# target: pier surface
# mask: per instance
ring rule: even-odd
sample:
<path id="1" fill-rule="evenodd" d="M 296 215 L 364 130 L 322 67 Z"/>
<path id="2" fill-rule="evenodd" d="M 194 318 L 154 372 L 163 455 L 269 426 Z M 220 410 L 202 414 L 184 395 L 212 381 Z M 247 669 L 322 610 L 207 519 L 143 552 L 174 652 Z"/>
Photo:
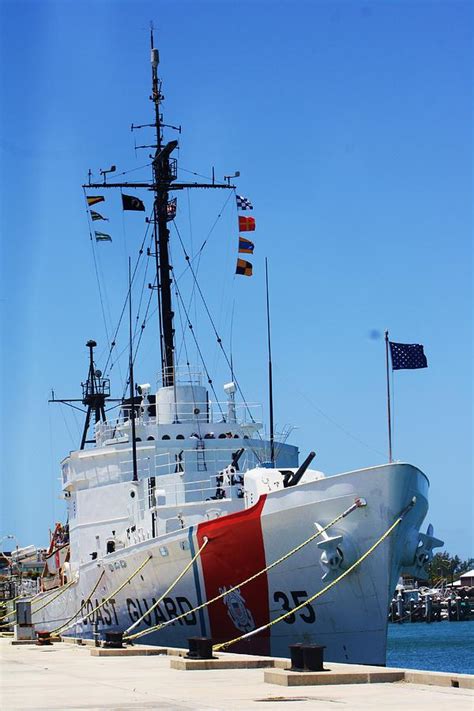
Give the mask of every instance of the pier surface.
<path id="1" fill-rule="evenodd" d="M 101 656 L 91 654 L 93 648 L 64 642 L 42 647 L 32 644 L 12 645 L 11 640 L 0 639 L 1 666 L 0 689 L 0 705 L 3 710 L 27 709 L 33 711 L 60 709 L 132 710 L 149 709 L 216 711 L 249 710 L 274 711 L 282 708 L 282 702 L 289 702 L 290 709 L 342 709 L 366 711 L 383 709 L 429 711 L 439 708 L 448 708 L 452 711 L 472 711 L 474 702 L 473 677 L 425 672 L 420 676 L 407 676 L 407 680 L 394 681 L 393 670 L 387 669 L 386 683 L 380 683 L 384 669 L 354 665 L 324 663 L 331 671 L 325 675 L 347 675 L 344 683 L 331 682 L 314 685 L 281 685 L 281 681 L 267 683 L 274 673 L 281 674 L 289 664 L 283 660 L 268 660 L 268 668 L 236 668 L 185 669 L 175 662 L 180 659 L 163 650 L 159 655 L 126 653 Z M 373 674 L 373 679 L 351 684 L 347 674 Z M 218 655 L 227 664 L 236 655 Z M 453 688 L 452 679 L 462 679 L 460 688 Z M 472 688 L 462 688 L 463 683 Z"/>

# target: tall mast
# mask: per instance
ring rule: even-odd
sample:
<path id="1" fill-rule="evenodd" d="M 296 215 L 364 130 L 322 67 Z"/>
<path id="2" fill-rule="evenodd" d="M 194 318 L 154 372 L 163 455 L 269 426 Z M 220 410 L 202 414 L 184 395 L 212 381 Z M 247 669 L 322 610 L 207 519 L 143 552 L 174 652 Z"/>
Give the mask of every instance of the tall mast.
<path id="1" fill-rule="evenodd" d="M 169 259 L 169 247 L 168 212 L 169 190 L 171 182 L 177 177 L 176 160 L 170 158 L 171 153 L 177 146 L 177 141 L 171 141 L 163 147 L 162 142 L 162 118 L 160 112 L 160 103 L 163 98 L 158 77 L 159 51 L 154 46 L 153 29 L 151 28 L 152 97 L 150 97 L 154 104 L 155 120 L 156 151 L 153 161 L 154 195 L 154 217 L 153 221 L 158 293 L 158 308 L 160 315 L 160 334 L 162 373 L 162 381 L 164 386 L 173 386 L 175 381 L 174 364 L 174 340 L 173 315 L 171 292 L 171 267 Z"/>
<path id="2" fill-rule="evenodd" d="M 168 212 L 169 202 L 169 192 L 191 188 L 208 188 L 235 189 L 234 185 L 230 183 L 230 179 L 223 183 L 215 182 L 214 177 L 210 183 L 177 183 L 177 162 L 171 155 L 178 145 L 178 140 L 163 142 L 163 127 L 173 128 L 181 132 L 180 127 L 172 126 L 163 123 L 163 117 L 160 110 L 164 97 L 161 92 L 161 82 L 158 75 L 159 55 L 158 49 L 154 47 L 153 27 L 150 36 L 152 76 L 152 93 L 150 98 L 154 105 L 154 123 L 139 125 L 132 125 L 132 130 L 150 127 L 155 131 L 154 144 L 139 146 L 137 148 L 152 148 L 156 151 L 152 155 L 152 181 L 138 182 L 107 183 L 104 171 L 104 181 L 100 183 L 91 182 L 89 170 L 89 182 L 82 187 L 103 189 L 112 188 L 143 188 L 154 193 L 153 209 L 153 219 L 154 255 L 156 272 L 161 360 L 162 382 L 165 387 L 174 387 L 175 379 L 173 309 L 171 287 L 172 283 L 169 250 L 170 233 L 168 227 L 168 221 L 174 217 Z"/>

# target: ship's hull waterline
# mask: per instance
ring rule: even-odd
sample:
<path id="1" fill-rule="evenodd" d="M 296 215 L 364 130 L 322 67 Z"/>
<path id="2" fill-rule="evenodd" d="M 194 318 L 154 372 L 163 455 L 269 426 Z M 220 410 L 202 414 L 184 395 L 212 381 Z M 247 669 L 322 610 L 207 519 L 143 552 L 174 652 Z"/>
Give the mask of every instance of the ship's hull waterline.
<path id="1" fill-rule="evenodd" d="M 184 618 L 139 639 L 146 644 L 186 647 L 188 636 L 211 636 L 215 643 L 227 641 L 268 623 L 321 590 L 375 543 L 416 496 L 416 503 L 406 514 L 398 527 L 352 572 L 315 601 L 262 632 L 231 646 L 232 651 L 288 656 L 288 645 L 299 641 L 325 645 L 327 660 L 372 664 L 385 664 L 388 607 L 401 570 L 414 561 L 420 526 L 427 511 L 428 480 L 417 468 L 406 464 L 391 464 L 332 476 L 262 496 L 252 508 L 133 545 L 81 566 L 76 582 L 61 594 L 51 591 L 33 599 L 33 621 L 37 629 L 54 630 L 67 623 L 82 608 L 72 625 L 61 631 L 65 635 L 90 638 L 94 631 L 125 631 L 152 606 L 186 567 L 207 536 L 208 544 L 182 579 L 133 631 L 140 631 L 187 612 Z M 365 499 L 367 505 L 352 512 L 328 531 L 328 537 L 343 536 L 336 543 L 344 561 L 332 571 L 320 560 L 324 550 L 319 537 L 241 589 L 199 611 L 191 612 L 196 606 L 238 584 L 293 549 L 317 530 L 314 525 L 325 526 L 359 498 Z M 113 594 L 151 554 L 151 558 L 117 595 Z M 95 613 L 93 609 L 112 594 L 112 598 Z"/>

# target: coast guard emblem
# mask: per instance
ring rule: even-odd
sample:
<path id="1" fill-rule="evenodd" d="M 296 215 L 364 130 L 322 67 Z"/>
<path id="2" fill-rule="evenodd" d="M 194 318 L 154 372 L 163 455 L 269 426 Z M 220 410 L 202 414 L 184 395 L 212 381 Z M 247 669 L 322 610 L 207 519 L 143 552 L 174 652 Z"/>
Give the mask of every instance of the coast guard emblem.
<path id="1" fill-rule="evenodd" d="M 240 592 L 240 588 L 224 596 L 223 601 L 227 607 L 228 614 L 236 628 L 243 632 L 249 632 L 255 628 L 255 623 L 251 612 L 246 608 L 245 599 Z M 227 587 L 218 588 L 220 593 L 225 593 Z"/>

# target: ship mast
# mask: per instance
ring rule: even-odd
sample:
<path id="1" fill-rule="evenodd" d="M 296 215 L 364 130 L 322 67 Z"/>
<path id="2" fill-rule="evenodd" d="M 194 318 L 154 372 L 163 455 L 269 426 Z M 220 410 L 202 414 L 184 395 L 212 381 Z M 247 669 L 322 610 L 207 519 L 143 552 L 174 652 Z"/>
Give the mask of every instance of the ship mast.
<path id="1" fill-rule="evenodd" d="M 174 339 L 173 316 L 171 293 L 171 267 L 169 261 L 169 230 L 167 225 L 168 213 L 169 190 L 171 182 L 176 176 L 176 160 L 170 158 L 171 153 L 178 146 L 177 141 L 171 141 L 163 148 L 162 143 L 162 131 L 160 109 L 160 102 L 162 98 L 158 76 L 159 52 L 154 46 L 153 29 L 151 29 L 152 99 L 154 103 L 156 143 L 156 151 L 153 161 L 153 174 L 155 186 L 155 191 L 153 215 L 154 239 L 158 294 L 158 308 L 160 312 L 160 332 L 162 375 L 163 386 L 174 386 Z"/>
<path id="2" fill-rule="evenodd" d="M 105 172 L 103 183 L 88 182 L 83 188 L 143 188 L 154 192 L 153 213 L 154 254 L 149 253 L 155 260 L 159 323 L 162 381 L 164 387 L 172 387 L 175 383 L 175 359 L 172 292 L 172 267 L 170 263 L 169 248 L 170 233 L 168 227 L 169 220 L 173 218 L 173 205 L 169 200 L 170 191 L 192 188 L 207 188 L 236 189 L 229 181 L 222 183 L 215 182 L 214 177 L 210 183 L 177 183 L 177 160 L 170 155 L 178 147 L 178 141 L 174 140 L 165 143 L 163 137 L 163 127 L 172 128 L 181 132 L 181 128 L 164 124 L 160 106 L 164 98 L 161 92 L 161 82 L 158 75 L 159 52 L 154 46 L 153 27 L 151 29 L 152 94 L 150 98 L 154 105 L 154 120 L 152 124 L 132 125 L 132 130 L 148 127 L 154 128 L 156 143 L 136 148 L 152 148 L 156 151 L 152 156 L 152 182 L 142 182 L 107 183 Z"/>

